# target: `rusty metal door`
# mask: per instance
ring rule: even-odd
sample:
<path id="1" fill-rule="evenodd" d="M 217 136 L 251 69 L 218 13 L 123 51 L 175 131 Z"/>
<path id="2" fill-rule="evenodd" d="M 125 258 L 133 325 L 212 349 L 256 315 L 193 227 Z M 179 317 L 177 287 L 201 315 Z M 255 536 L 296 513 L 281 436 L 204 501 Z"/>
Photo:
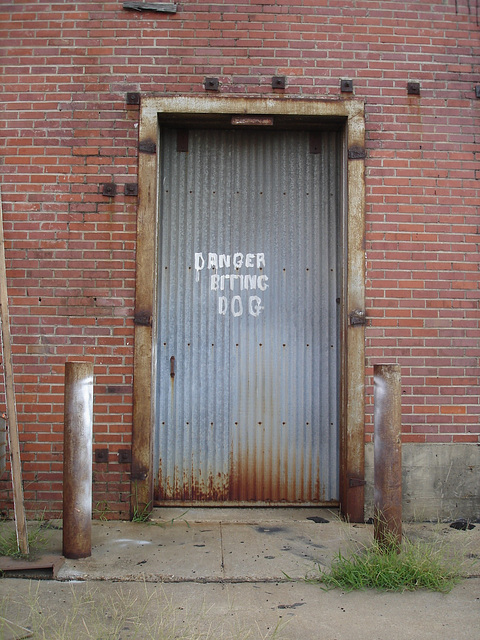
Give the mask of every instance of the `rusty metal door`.
<path id="1" fill-rule="evenodd" d="M 157 310 L 155 320 L 155 425 L 154 450 L 156 503 L 194 504 L 326 504 L 338 501 L 340 312 L 343 293 L 342 151 L 341 134 L 335 131 L 204 129 L 165 129 L 161 132 Z"/>

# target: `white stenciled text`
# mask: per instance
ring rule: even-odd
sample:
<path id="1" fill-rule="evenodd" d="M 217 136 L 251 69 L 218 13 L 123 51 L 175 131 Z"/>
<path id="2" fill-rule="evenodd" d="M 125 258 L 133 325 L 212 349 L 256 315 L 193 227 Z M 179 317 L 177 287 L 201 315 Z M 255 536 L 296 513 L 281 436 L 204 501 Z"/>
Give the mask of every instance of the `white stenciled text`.
<path id="1" fill-rule="evenodd" d="M 268 287 L 268 276 L 263 273 L 266 263 L 264 253 L 246 253 L 238 252 L 227 254 L 195 252 L 194 264 L 197 283 L 200 279 L 200 274 L 204 269 L 214 271 L 209 276 L 209 287 L 211 291 L 224 293 L 218 297 L 218 313 L 225 316 L 230 313 L 233 317 L 239 317 L 247 313 L 251 316 L 258 317 L 264 309 L 262 300 L 256 292 L 265 292 Z M 244 292 L 255 292 L 251 295 L 240 295 Z"/>

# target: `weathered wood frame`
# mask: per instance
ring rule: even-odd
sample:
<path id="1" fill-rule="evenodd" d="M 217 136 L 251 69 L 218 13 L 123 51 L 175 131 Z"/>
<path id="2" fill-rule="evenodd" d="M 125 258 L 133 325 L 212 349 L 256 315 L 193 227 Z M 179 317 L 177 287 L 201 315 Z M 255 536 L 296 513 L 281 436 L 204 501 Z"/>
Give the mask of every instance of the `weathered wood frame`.
<path id="1" fill-rule="evenodd" d="M 365 250 L 364 245 L 365 223 L 365 133 L 364 102 L 357 100 L 304 100 L 192 97 L 141 97 L 139 133 L 139 199 L 137 225 L 133 417 L 131 514 L 153 504 L 153 461 L 152 456 L 153 422 L 152 388 L 154 378 L 152 330 L 156 291 L 156 252 L 158 197 L 157 189 L 158 163 L 159 114 L 202 114 L 221 115 L 230 114 L 278 116 L 345 119 L 345 165 L 346 275 L 341 356 L 340 499 L 342 513 L 353 522 L 363 521 L 365 448 L 364 437 L 364 363 L 365 333 L 361 318 L 365 310 Z M 360 318 L 359 322 L 353 322 L 352 317 Z"/>

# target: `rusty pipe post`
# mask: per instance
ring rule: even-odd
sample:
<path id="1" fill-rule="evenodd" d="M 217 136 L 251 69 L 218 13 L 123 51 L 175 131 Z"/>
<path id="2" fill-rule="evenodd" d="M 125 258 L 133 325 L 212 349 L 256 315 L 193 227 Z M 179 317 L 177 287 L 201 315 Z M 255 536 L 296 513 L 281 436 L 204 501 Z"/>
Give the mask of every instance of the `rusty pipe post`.
<path id="1" fill-rule="evenodd" d="M 395 364 L 374 365 L 374 530 L 375 540 L 383 547 L 400 546 L 402 537 L 402 472 L 401 449 L 401 375 L 400 366 Z"/>
<path id="2" fill-rule="evenodd" d="M 91 556 L 92 483 L 92 442 L 93 420 L 93 362 L 66 362 L 65 369 L 64 439 L 63 488 L 63 555 L 67 558 L 82 558 Z"/>

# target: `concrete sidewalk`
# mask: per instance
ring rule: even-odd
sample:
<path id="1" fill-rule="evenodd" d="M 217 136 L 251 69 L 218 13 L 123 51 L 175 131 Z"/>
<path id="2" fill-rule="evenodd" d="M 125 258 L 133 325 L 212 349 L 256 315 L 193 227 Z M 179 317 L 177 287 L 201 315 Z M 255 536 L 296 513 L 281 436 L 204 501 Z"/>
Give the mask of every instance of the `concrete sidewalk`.
<path id="1" fill-rule="evenodd" d="M 372 526 L 350 527 L 341 522 L 337 513 L 319 509 L 188 509 L 160 509 L 155 511 L 151 522 L 147 524 L 129 523 L 98 523 L 94 525 L 92 537 L 92 557 L 81 561 L 67 561 L 58 574 L 58 579 L 96 579 L 177 582 L 270 582 L 304 578 L 318 573 L 316 565 L 328 566 L 341 545 L 344 549 L 354 539 L 366 544 L 371 535 Z"/>
<path id="2" fill-rule="evenodd" d="M 80 579 L 96 580 L 184 582 L 272 582 L 293 579 L 297 580 L 318 575 L 317 565 L 328 567 L 338 552 L 347 553 L 357 546 L 368 545 L 373 536 L 373 525 L 349 525 L 340 520 L 337 513 L 323 509 L 184 509 L 156 509 L 151 522 L 144 524 L 128 522 L 95 522 L 92 531 L 92 557 L 78 561 L 67 561 L 58 574 L 58 580 Z M 404 524 L 404 533 L 413 539 L 421 538 L 451 540 L 453 548 L 469 547 L 468 553 L 480 555 L 480 526 L 468 531 L 456 531 L 447 524 Z M 468 574 L 480 576 L 480 564 L 468 562 Z"/>
<path id="3" fill-rule="evenodd" d="M 346 525 L 334 512 L 318 509 L 224 509 L 198 510 L 160 509 L 149 524 L 94 521 L 92 529 L 92 557 L 65 561 L 54 580 L 5 579 L 0 581 L 1 615 L 13 622 L 33 628 L 35 622 L 30 601 L 35 601 L 35 611 L 43 610 L 42 627 L 38 626 L 36 637 L 55 638 L 201 638 L 320 638 L 325 640 L 402 639 L 479 640 L 480 631 L 480 525 L 469 531 L 457 531 L 444 524 L 406 524 L 403 531 L 410 539 L 444 540 L 453 551 L 462 551 L 467 558 L 465 569 L 468 577 L 449 594 L 425 592 L 399 593 L 324 591 L 319 584 L 308 584 L 303 578 L 318 576 L 318 565 L 327 568 L 340 549 L 344 553 L 373 539 L 372 525 Z M 49 529 L 48 553 L 61 553 L 61 530 Z M 108 621 L 113 624 L 116 617 L 123 623 L 113 634 L 101 626 Z M 0 638 L 21 638 L 20 634 L 8 636 L 5 626 Z M 60 635 L 54 626 L 62 624 L 68 635 Z M 55 625 L 45 634 L 45 624 Z"/>

